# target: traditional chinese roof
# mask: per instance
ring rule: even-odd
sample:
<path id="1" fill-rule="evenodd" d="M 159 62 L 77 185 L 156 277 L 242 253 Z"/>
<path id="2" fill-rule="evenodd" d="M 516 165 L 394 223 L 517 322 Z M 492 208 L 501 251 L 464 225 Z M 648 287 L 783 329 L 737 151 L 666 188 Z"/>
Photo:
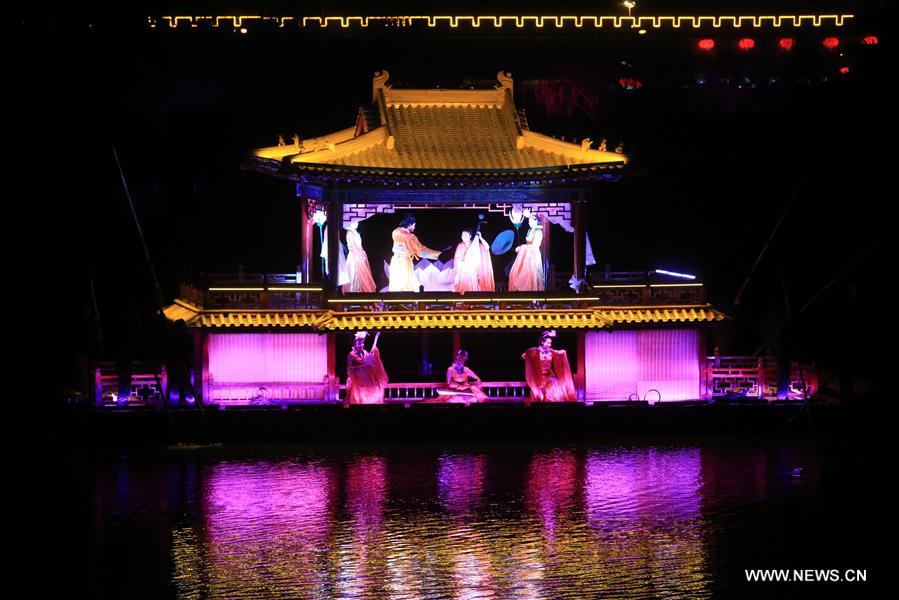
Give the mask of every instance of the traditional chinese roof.
<path id="1" fill-rule="evenodd" d="M 388 74 L 383 71 L 375 75 L 373 83 L 373 105 L 359 110 L 355 126 L 313 139 L 296 140 L 293 144 L 261 148 L 252 152 L 246 167 L 259 171 L 310 181 L 353 178 L 358 182 L 373 182 L 387 177 L 395 179 L 476 179 L 492 178 L 530 180 L 567 175 L 578 178 L 596 178 L 621 171 L 628 159 L 624 154 L 593 149 L 588 139 L 577 145 L 531 131 L 514 104 L 511 77 L 500 72 L 497 86 L 491 89 L 459 90 L 431 89 L 395 89 L 387 84 Z"/>
<path id="2" fill-rule="evenodd" d="M 444 329 L 599 329 L 622 326 L 661 324 L 711 323 L 725 320 L 727 316 L 708 305 L 664 306 L 595 307 L 580 309 L 490 310 L 438 310 L 351 311 L 293 310 L 203 310 L 178 301 L 165 310 L 166 316 L 173 321 L 183 319 L 188 326 L 211 328 L 301 328 L 323 332 L 377 329 L 386 330 L 419 329 L 423 330 Z"/>

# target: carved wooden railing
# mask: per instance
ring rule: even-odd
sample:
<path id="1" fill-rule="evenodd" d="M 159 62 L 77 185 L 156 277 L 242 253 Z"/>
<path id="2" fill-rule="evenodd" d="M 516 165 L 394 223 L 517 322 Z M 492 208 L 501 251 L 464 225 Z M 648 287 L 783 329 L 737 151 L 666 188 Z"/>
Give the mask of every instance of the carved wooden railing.
<path id="1" fill-rule="evenodd" d="M 96 407 L 127 407 L 142 406 L 161 407 L 167 390 L 167 374 L 164 366 L 141 363 L 133 363 L 127 382 L 123 382 L 118 371 L 113 363 L 96 363 L 95 368 L 95 377 L 94 396 Z"/>
<path id="2" fill-rule="evenodd" d="M 778 399 L 778 377 L 776 360 L 772 357 L 736 356 L 716 356 L 707 357 L 705 367 L 706 397 L 713 400 L 750 398 L 769 401 Z M 818 375 L 816 365 L 793 362 L 790 369 L 790 379 L 786 399 L 799 400 L 813 397 L 818 391 Z"/>

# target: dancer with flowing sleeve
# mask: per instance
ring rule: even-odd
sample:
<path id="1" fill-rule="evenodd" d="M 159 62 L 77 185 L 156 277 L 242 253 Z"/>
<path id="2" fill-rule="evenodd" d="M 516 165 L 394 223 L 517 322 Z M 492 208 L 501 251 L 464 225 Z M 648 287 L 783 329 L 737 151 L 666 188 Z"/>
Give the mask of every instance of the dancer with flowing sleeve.
<path id="1" fill-rule="evenodd" d="M 423 245 L 414 234 L 415 226 L 415 218 L 408 214 L 392 233 L 393 245 L 393 255 L 389 267 L 389 292 L 419 292 L 419 282 L 414 270 L 413 261 L 422 258 L 438 259 L 441 251 L 431 249 Z"/>
<path id="2" fill-rule="evenodd" d="M 363 248 L 361 236 L 358 232 L 358 222 L 351 222 L 346 229 L 346 237 L 348 252 L 346 260 L 346 266 L 348 281 L 343 287 L 344 293 L 374 293 L 376 289 L 367 255 Z"/>
<path id="3" fill-rule="evenodd" d="M 539 346 L 528 349 L 521 355 L 525 363 L 525 372 L 526 380 L 530 389 L 530 401 L 543 402 L 567 402 L 576 401 L 577 397 L 566 351 L 553 349 L 552 344 L 557 332 L 550 330 L 542 334 Z"/>
<path id="4" fill-rule="evenodd" d="M 529 220 L 529 229 L 524 243 L 515 249 L 517 255 L 509 273 L 508 286 L 508 291 L 545 291 L 545 278 L 541 248 L 543 237 L 543 228 L 537 215 L 532 215 Z"/>
<path id="5" fill-rule="evenodd" d="M 377 342 L 380 334 L 376 335 L 371 351 L 366 351 L 363 345 L 368 332 L 357 332 L 354 338 L 353 347 L 348 356 L 347 367 L 347 377 L 345 405 L 354 404 L 382 404 L 384 397 L 384 390 L 388 382 L 388 378 L 380 357 Z"/>
<path id="6" fill-rule="evenodd" d="M 453 291 L 459 293 L 485 291 L 495 291 L 495 285 L 489 244 L 485 241 L 479 232 L 472 236 L 471 231 L 466 229 L 462 231 L 461 242 L 457 245 L 454 257 L 454 267 L 455 273 Z"/>

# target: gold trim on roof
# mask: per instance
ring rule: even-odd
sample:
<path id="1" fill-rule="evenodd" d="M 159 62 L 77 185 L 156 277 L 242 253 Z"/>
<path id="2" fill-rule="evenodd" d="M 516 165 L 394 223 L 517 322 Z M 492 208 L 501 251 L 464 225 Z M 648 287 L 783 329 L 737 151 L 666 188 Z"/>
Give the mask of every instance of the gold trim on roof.
<path id="1" fill-rule="evenodd" d="M 289 311 L 261 310 L 204 311 L 179 301 L 164 310 L 166 317 L 173 321 L 183 319 L 187 325 L 209 328 L 306 328 L 324 332 L 378 329 L 389 330 L 417 329 L 422 330 L 449 329 L 534 329 L 547 328 L 570 329 L 598 329 L 625 325 L 703 323 L 719 322 L 727 319 L 725 314 L 707 305 L 676 306 L 593 307 L 585 309 L 500 310 L 466 309 L 447 311 L 426 310 L 412 311 L 352 311 L 348 312 L 295 310 Z"/>

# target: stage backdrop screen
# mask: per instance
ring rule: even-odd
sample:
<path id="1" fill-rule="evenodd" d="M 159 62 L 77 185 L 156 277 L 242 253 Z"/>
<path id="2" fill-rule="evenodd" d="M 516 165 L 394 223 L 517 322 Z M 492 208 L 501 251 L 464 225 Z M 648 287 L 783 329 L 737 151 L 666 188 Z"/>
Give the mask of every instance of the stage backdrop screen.
<path id="1" fill-rule="evenodd" d="M 541 213 L 534 220 L 522 217 L 516 225 L 504 214 L 483 209 L 461 209 L 439 208 L 377 213 L 363 220 L 344 224 L 339 233 L 341 251 L 336 261 L 329 261 L 324 250 L 324 234 L 318 235 L 314 247 L 319 257 L 314 268 L 321 272 L 337 267 L 338 280 L 344 293 L 373 293 L 418 291 L 420 286 L 426 292 L 472 292 L 541 291 L 547 289 L 547 279 L 553 272 L 570 273 L 573 262 L 573 234 Z M 413 232 L 395 233 L 408 215 L 416 219 Z M 398 257 L 410 249 L 419 252 L 420 260 L 407 259 L 405 265 Z"/>

